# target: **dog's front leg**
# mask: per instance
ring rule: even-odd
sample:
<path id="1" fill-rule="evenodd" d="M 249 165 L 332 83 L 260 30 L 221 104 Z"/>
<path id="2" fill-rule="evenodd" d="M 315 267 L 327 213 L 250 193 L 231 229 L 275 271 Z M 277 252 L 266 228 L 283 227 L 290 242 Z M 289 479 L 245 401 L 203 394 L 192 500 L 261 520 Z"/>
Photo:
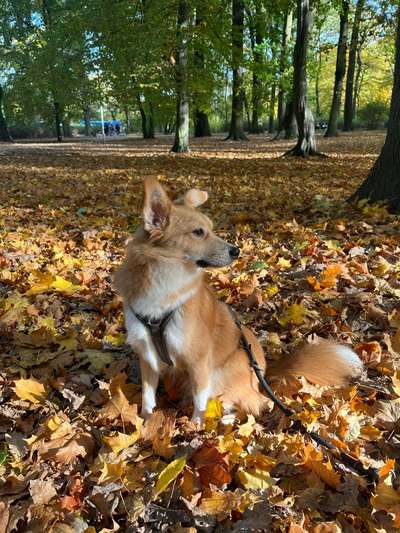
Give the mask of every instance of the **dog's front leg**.
<path id="1" fill-rule="evenodd" d="M 156 405 L 156 393 L 159 381 L 159 372 L 152 367 L 143 357 L 140 357 L 140 361 L 142 384 L 142 405 L 141 416 L 146 419 L 152 414 L 153 410 Z"/>
<path id="2" fill-rule="evenodd" d="M 194 409 L 192 420 L 200 425 L 203 421 L 208 400 L 212 392 L 208 357 L 198 361 L 192 368 L 191 375 Z"/>

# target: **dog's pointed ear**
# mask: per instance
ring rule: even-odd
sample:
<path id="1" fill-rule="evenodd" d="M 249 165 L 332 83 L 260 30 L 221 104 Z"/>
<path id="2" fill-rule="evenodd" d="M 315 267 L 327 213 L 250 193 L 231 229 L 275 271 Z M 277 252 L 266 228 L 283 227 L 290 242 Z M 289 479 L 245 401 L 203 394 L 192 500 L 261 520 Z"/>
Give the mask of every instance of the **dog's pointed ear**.
<path id="1" fill-rule="evenodd" d="M 151 232 L 158 231 L 162 231 L 168 226 L 171 207 L 171 202 L 166 192 L 159 182 L 153 178 L 146 178 L 144 182 L 145 195 L 143 211 L 144 225 L 145 230 Z"/>
<path id="2" fill-rule="evenodd" d="M 202 191 L 198 189 L 190 189 L 189 191 L 185 193 L 184 198 L 184 204 L 189 207 L 198 207 L 206 202 L 208 198 L 208 194 L 206 191 Z"/>

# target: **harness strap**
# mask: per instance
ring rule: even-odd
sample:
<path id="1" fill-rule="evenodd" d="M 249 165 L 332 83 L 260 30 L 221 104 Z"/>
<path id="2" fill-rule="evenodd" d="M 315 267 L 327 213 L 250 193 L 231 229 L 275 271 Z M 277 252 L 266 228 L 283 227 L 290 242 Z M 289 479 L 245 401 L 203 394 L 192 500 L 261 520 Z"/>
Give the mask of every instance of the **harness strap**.
<path id="1" fill-rule="evenodd" d="M 135 313 L 131 305 L 129 305 L 131 311 L 134 315 L 148 331 L 158 355 L 162 362 L 170 366 L 173 366 L 173 362 L 169 354 L 165 339 L 165 330 L 176 310 L 174 309 L 159 319 L 155 320 Z"/>
<path id="2" fill-rule="evenodd" d="M 379 479 L 379 474 L 377 470 L 371 467 L 365 468 L 359 460 L 342 451 L 337 448 L 330 442 L 323 438 L 317 433 L 313 431 L 309 431 L 301 422 L 297 417 L 291 429 L 298 431 L 302 434 L 310 437 L 314 442 L 330 451 L 335 458 L 340 461 L 346 466 L 356 472 L 360 475 L 365 477 L 371 482 L 377 482 Z M 259 365 L 255 358 L 251 347 L 244 333 L 240 322 L 238 318 L 231 308 L 229 308 L 240 333 L 240 345 L 248 356 L 250 366 L 252 367 L 263 389 L 273 402 L 286 416 L 290 417 L 297 414 L 277 397 L 268 383 Z"/>

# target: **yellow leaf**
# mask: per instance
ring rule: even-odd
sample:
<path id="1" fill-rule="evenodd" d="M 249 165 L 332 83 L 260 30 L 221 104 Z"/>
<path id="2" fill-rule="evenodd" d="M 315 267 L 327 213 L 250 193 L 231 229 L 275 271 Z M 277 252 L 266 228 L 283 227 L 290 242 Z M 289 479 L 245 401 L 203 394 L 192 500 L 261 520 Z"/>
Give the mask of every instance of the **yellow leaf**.
<path id="1" fill-rule="evenodd" d="M 71 294 L 81 289 L 81 287 L 77 285 L 72 284 L 70 281 L 66 280 L 60 276 L 56 275 L 55 276 L 49 273 L 36 272 L 31 275 L 29 279 L 32 284 L 30 289 L 24 294 L 29 295 L 33 295 L 41 293 L 50 291 L 61 292 L 67 294 Z"/>
<path id="2" fill-rule="evenodd" d="M 277 263 L 277 267 L 278 266 L 283 269 L 287 269 L 291 267 L 291 263 L 290 260 L 288 260 L 282 257 L 280 257 Z"/>
<path id="3" fill-rule="evenodd" d="M 248 418 L 246 423 L 241 425 L 238 429 L 238 434 L 239 436 L 248 437 L 253 433 L 255 426 L 256 421 L 253 415 L 248 415 Z"/>
<path id="4" fill-rule="evenodd" d="M 314 448 L 312 444 L 308 444 L 304 450 L 305 459 L 304 464 L 309 468 L 322 480 L 331 487 L 336 489 L 340 483 L 340 475 L 336 472 L 334 470 L 330 461 L 323 462 L 323 457 L 322 452 L 318 451 Z"/>
<path id="5" fill-rule="evenodd" d="M 46 398 L 47 394 L 45 386 L 34 378 L 29 378 L 27 379 L 20 379 L 15 381 L 15 393 L 20 399 L 29 401 L 34 404 L 39 404 L 44 402 Z"/>
<path id="6" fill-rule="evenodd" d="M 322 416 L 320 412 L 313 410 L 304 409 L 304 410 L 300 412 L 297 416 L 300 421 L 306 426 L 308 430 L 312 429 L 316 421 Z"/>
<path id="7" fill-rule="evenodd" d="M 117 453 L 131 446 L 139 439 L 140 435 L 140 431 L 136 431 L 130 435 L 118 432 L 116 436 L 104 436 L 103 441 L 111 448 L 114 453 Z"/>
<path id="8" fill-rule="evenodd" d="M 367 425 L 361 428 L 361 434 L 363 438 L 369 441 L 376 441 L 380 437 L 382 433 L 379 429 L 372 425 Z"/>
<path id="9" fill-rule="evenodd" d="M 171 482 L 175 480 L 185 467 L 186 463 L 186 456 L 182 456 L 176 459 L 167 465 L 159 474 L 155 488 L 155 496 L 157 496 L 164 491 L 168 487 Z"/>
<path id="10" fill-rule="evenodd" d="M 103 340 L 108 343 L 113 345 L 114 346 L 120 346 L 124 344 L 126 340 L 126 335 L 123 333 L 117 333 L 119 334 L 111 335 L 106 335 Z"/>
<path id="11" fill-rule="evenodd" d="M 70 294 L 74 292 L 78 291 L 82 288 L 81 287 L 77 285 L 75 285 L 61 277 L 56 275 L 54 280 L 51 286 L 55 291 Z"/>
<path id="12" fill-rule="evenodd" d="M 271 298 L 276 295 L 279 291 L 279 290 L 278 286 L 275 285 L 267 287 L 264 291 L 264 295 L 270 298 Z"/>
<path id="13" fill-rule="evenodd" d="M 215 399 L 208 399 L 207 405 L 204 417 L 206 431 L 216 430 L 219 421 L 223 415 L 223 406 L 221 401 L 217 398 Z"/>
<path id="14" fill-rule="evenodd" d="M 268 472 L 257 469 L 250 471 L 246 471 L 239 467 L 237 474 L 239 480 L 242 485 L 245 489 L 267 489 L 272 486 L 276 484 L 276 481 L 270 476 Z"/>
<path id="15" fill-rule="evenodd" d="M 127 465 L 125 461 L 121 461 L 116 463 L 109 463 L 103 462 L 101 470 L 101 474 L 99 478 L 99 483 L 105 482 L 115 482 L 121 479 L 124 475 L 127 469 Z"/>
<path id="16" fill-rule="evenodd" d="M 306 318 L 307 313 L 307 309 L 303 303 L 298 304 L 294 303 L 289 306 L 285 308 L 281 316 L 277 318 L 278 322 L 284 327 L 291 323 L 297 325 L 303 324 Z"/>

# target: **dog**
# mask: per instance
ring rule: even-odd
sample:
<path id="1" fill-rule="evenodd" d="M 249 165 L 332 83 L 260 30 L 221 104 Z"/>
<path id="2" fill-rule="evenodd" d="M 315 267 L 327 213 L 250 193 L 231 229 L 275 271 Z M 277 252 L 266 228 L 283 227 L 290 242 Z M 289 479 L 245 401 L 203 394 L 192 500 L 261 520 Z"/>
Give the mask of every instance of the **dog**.
<path id="1" fill-rule="evenodd" d="M 126 257 L 115 273 L 115 287 L 123 300 L 128 342 L 139 357 L 142 383 L 142 416 L 148 419 L 156 405 L 156 392 L 160 377 L 166 369 L 185 374 L 194 401 L 193 421 L 202 423 L 208 400 L 217 397 L 221 398 L 224 409 L 257 416 L 266 408 L 268 401 L 261 391 L 256 377 L 240 344 L 240 332 L 228 307 L 217 299 L 205 281 L 204 268 L 229 266 L 240 254 L 239 248 L 224 241 L 214 233 L 212 221 L 197 209 L 208 199 L 208 193 L 197 189 L 190 189 L 179 201 L 173 202 L 159 182 L 149 177 L 144 183 L 145 193 L 143 212 L 143 224 L 128 244 Z M 343 385 L 362 371 L 362 363 L 354 352 L 347 347 L 327 341 L 310 346 L 267 366 L 262 347 L 251 330 L 243 325 L 243 332 L 261 369 L 270 379 L 288 376 L 303 376 L 313 383 L 324 385 Z"/>

